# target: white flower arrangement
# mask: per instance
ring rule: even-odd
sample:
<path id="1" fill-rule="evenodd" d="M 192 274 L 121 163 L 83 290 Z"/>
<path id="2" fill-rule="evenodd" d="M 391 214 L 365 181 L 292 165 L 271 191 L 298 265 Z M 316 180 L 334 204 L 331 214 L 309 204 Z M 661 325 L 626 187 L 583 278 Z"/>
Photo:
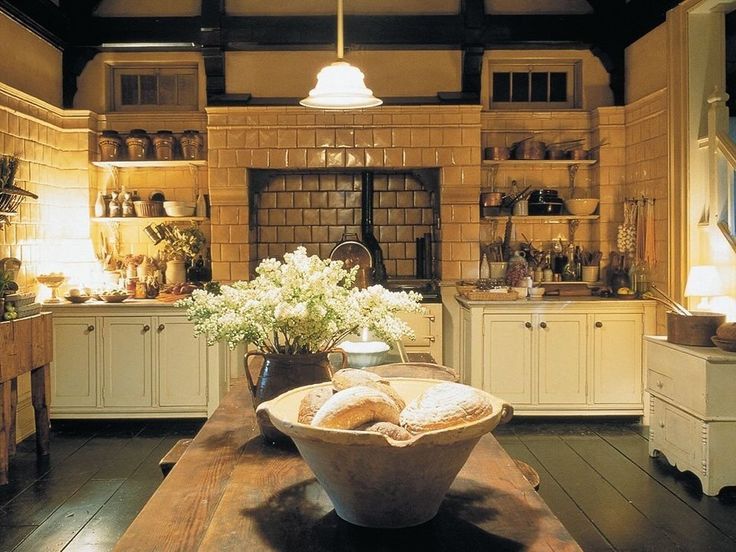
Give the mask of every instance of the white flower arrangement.
<path id="1" fill-rule="evenodd" d="M 353 287 L 358 267 L 345 271 L 342 261 L 323 260 L 316 256 L 307 256 L 305 247 L 299 247 L 292 253 L 285 254 L 283 263 L 275 259 L 264 259 L 256 269 L 257 277 L 252 280 L 223 285 L 219 296 L 202 290 L 195 290 L 190 297 L 178 302 L 177 306 L 185 307 L 190 320 L 194 322 L 195 335 L 206 334 L 209 345 L 221 341 L 227 342 L 231 349 L 241 342 L 253 343 L 263 353 L 301 354 L 325 352 L 331 350 L 347 336 L 366 328 L 379 338 L 391 344 L 404 336 L 414 339 L 413 330 L 395 314 L 401 312 L 422 312 L 421 295 L 414 292 L 390 292 L 378 284 L 361 290 Z"/>

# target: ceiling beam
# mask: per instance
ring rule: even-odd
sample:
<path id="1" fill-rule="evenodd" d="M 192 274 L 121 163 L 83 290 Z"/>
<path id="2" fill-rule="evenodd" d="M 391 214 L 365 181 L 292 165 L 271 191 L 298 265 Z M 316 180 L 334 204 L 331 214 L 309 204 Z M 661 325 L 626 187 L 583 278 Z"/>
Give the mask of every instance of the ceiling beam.
<path id="1" fill-rule="evenodd" d="M 65 45 L 71 28 L 70 20 L 64 12 L 55 4 L 49 0 L 0 0 L 0 11 L 19 23 L 56 47 L 60 49 Z"/>

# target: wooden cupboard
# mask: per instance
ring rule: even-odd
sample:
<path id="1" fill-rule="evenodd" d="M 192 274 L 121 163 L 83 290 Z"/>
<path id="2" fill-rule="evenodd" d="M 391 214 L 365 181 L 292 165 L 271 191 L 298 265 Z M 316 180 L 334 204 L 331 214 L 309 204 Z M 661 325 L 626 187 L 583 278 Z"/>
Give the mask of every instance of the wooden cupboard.
<path id="1" fill-rule="evenodd" d="M 215 409 L 229 379 L 229 356 L 222 345 L 208 347 L 204 336 L 194 337 L 193 326 L 178 308 L 151 301 L 141 301 L 137 303 L 112 305 L 87 304 L 70 306 L 62 305 L 50 307 L 54 314 L 54 337 L 55 359 L 52 368 L 51 395 L 51 416 L 58 418 L 133 417 L 205 417 Z"/>
<path id="2" fill-rule="evenodd" d="M 462 382 L 481 388 L 508 401 L 514 406 L 516 414 L 545 415 L 584 415 L 589 414 L 644 415 L 642 356 L 642 337 L 646 328 L 654 329 L 654 304 L 650 301 L 556 300 L 497 302 L 470 301 L 458 297 L 460 305 L 460 369 Z"/>

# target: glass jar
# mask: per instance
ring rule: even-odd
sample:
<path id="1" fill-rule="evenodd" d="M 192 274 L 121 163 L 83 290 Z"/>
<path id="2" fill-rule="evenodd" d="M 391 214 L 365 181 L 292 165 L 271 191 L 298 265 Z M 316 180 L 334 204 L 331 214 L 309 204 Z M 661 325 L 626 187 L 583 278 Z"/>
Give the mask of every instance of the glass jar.
<path id="1" fill-rule="evenodd" d="M 650 275 L 649 274 L 649 267 L 645 261 L 637 261 L 632 266 L 629 272 L 629 277 L 633 293 L 640 297 L 649 290 Z"/>

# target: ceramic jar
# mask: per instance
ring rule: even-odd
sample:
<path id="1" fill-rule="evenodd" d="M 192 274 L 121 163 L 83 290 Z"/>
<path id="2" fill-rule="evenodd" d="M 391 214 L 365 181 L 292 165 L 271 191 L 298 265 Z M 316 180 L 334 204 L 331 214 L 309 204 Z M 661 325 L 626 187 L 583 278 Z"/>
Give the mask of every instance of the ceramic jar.
<path id="1" fill-rule="evenodd" d="M 201 158 L 201 152 L 203 144 L 203 139 L 198 130 L 185 130 L 180 138 L 180 142 L 183 159 L 196 160 Z"/>
<path id="2" fill-rule="evenodd" d="M 145 130 L 141 129 L 132 129 L 125 141 L 129 160 L 145 160 L 147 157 L 151 142 Z"/>
<path id="3" fill-rule="evenodd" d="M 174 156 L 175 139 L 171 130 L 159 130 L 154 136 L 152 142 L 153 142 L 154 154 L 156 160 L 172 160 Z"/>
<path id="4" fill-rule="evenodd" d="M 98 145 L 100 153 L 100 161 L 115 161 L 119 159 L 123 143 L 123 140 L 117 131 L 113 130 L 103 130 L 98 140 Z"/>

